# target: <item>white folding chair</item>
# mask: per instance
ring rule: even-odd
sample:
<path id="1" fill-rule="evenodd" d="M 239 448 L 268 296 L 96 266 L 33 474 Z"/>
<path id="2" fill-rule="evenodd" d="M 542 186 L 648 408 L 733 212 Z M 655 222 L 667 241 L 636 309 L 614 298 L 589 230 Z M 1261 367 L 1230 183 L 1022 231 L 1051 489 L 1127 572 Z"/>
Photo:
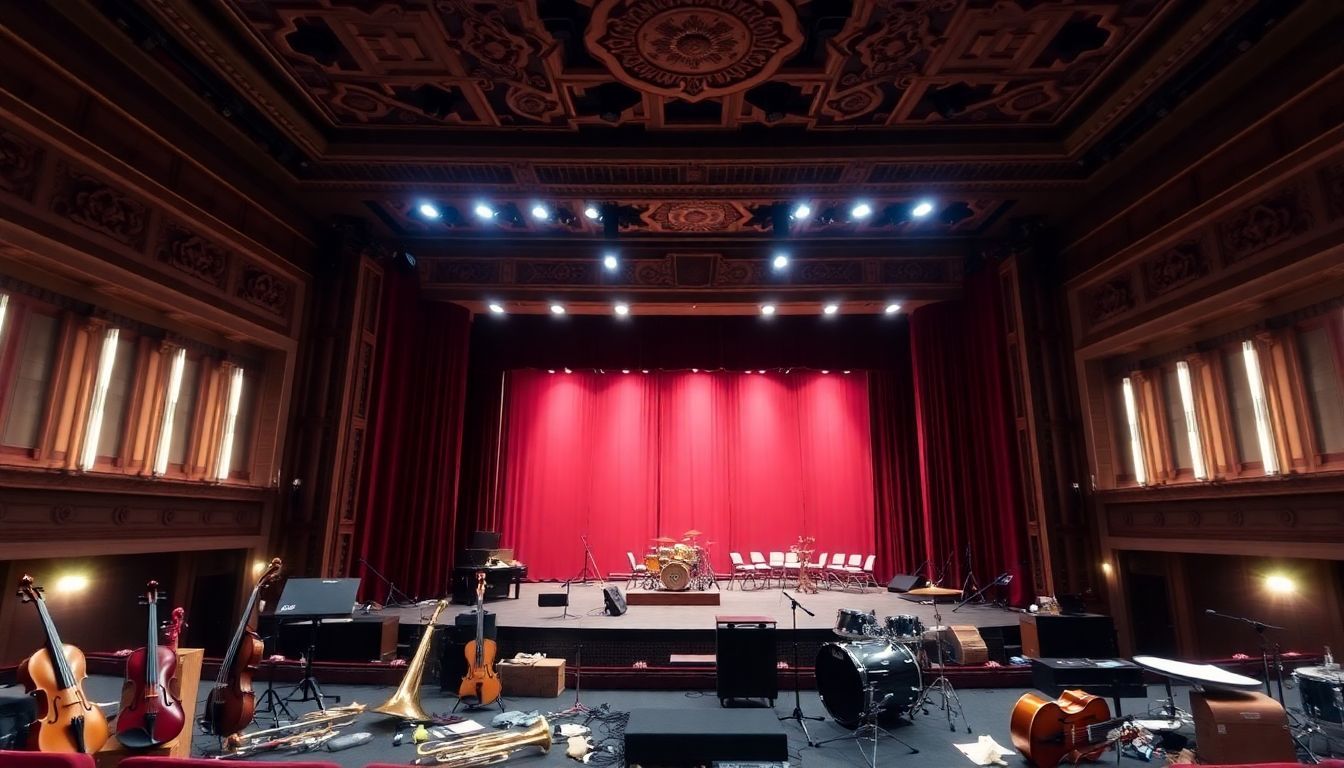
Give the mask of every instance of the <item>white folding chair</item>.
<path id="1" fill-rule="evenodd" d="M 823 572 L 828 586 L 833 586 L 844 587 L 844 572 L 846 555 L 842 553 L 836 553 L 831 555 L 831 560 L 825 567 Z"/>
<path id="2" fill-rule="evenodd" d="M 797 553 L 791 551 L 785 553 L 783 568 L 785 579 L 796 584 L 800 577 L 802 564 Z"/>
<path id="3" fill-rule="evenodd" d="M 758 577 L 763 577 L 768 588 L 771 569 L 766 559 L 762 553 L 758 551 L 749 551 L 750 564 L 757 573 Z"/>
<path id="4" fill-rule="evenodd" d="M 742 589 L 745 589 L 746 582 L 750 580 L 753 590 L 757 585 L 757 570 L 754 565 L 747 564 L 740 553 L 736 552 L 730 552 L 730 558 L 733 568 L 729 584 L 730 586 L 740 578 L 743 583 Z"/>
<path id="5" fill-rule="evenodd" d="M 770 551 L 768 559 L 769 572 L 770 577 L 778 581 L 782 587 L 785 577 L 785 557 L 783 551 Z"/>
<path id="6" fill-rule="evenodd" d="M 637 562 L 633 553 L 628 551 L 627 555 L 631 569 L 627 583 L 627 590 L 638 580 L 643 580 L 647 575 L 647 567 L 643 564 Z"/>
<path id="7" fill-rule="evenodd" d="M 865 591 L 866 576 L 862 568 L 863 554 L 854 554 L 849 556 L 846 563 L 838 574 L 843 581 L 843 585 L 846 590 L 852 587 L 859 591 Z"/>
<path id="8" fill-rule="evenodd" d="M 863 567 L 864 581 L 865 589 L 870 586 L 875 588 L 880 586 L 876 580 L 874 574 L 875 554 L 871 554 L 866 557 Z"/>

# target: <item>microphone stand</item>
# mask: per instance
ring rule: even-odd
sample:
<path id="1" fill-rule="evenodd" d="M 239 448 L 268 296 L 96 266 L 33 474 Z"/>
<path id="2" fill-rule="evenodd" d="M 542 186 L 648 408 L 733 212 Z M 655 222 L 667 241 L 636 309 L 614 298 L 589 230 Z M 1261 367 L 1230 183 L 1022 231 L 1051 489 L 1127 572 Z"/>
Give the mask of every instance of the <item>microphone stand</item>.
<path id="1" fill-rule="evenodd" d="M 365 569 L 388 587 L 387 593 L 383 606 L 404 607 L 415 604 L 414 600 L 397 588 L 395 584 L 383 574 L 374 568 L 365 558 L 361 557 L 357 561 L 364 565 Z M 394 598 L 400 594 L 400 601 Z"/>
<path id="2" fill-rule="evenodd" d="M 936 586 L 941 584 L 945 575 L 950 568 L 955 555 L 955 550 L 951 550 L 942 565 L 936 576 L 938 576 L 932 584 Z"/>
<path id="3" fill-rule="evenodd" d="M 1009 572 L 1004 572 L 970 596 L 965 598 L 956 606 L 951 610 L 955 613 L 958 609 L 979 598 L 990 589 L 997 585 L 1009 583 L 1013 577 Z"/>
<path id="4" fill-rule="evenodd" d="M 1206 609 L 1206 614 L 1234 621 L 1242 622 L 1251 626 L 1258 635 L 1262 656 L 1266 695 L 1272 695 L 1270 684 L 1270 658 L 1273 657 L 1273 666 L 1277 676 L 1277 697 L 1280 703 L 1284 703 L 1283 682 L 1283 670 L 1281 659 L 1279 643 L 1275 642 L 1271 645 L 1265 633 L 1266 630 L 1284 630 L 1282 626 L 1267 624 L 1251 618 L 1230 615 L 1221 613 L 1212 609 Z"/>
<path id="5" fill-rule="evenodd" d="M 799 649 L 797 623 L 797 611 L 801 609 L 810 616 L 815 617 L 815 614 L 804 607 L 787 592 L 780 591 L 790 601 L 792 614 L 792 626 L 793 664 L 792 668 L 795 698 L 795 707 L 790 715 L 777 717 L 779 721 L 792 720 L 797 722 L 805 736 L 808 746 L 816 746 L 806 726 L 806 720 L 824 721 L 825 717 L 804 715 L 801 707 L 799 665 Z"/>

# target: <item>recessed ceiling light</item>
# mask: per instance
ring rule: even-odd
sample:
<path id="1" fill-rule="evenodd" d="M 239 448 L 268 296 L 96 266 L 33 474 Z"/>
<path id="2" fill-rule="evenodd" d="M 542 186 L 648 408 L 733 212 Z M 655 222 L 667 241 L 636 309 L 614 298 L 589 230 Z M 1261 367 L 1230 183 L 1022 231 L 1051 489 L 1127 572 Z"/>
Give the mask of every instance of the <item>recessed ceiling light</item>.
<path id="1" fill-rule="evenodd" d="M 805 219 L 811 215 L 812 210 L 807 203 L 799 203 L 795 208 L 791 217 L 797 220 Z"/>
<path id="2" fill-rule="evenodd" d="M 556 373 L 555 369 L 548 369 L 547 373 L 552 374 Z"/>
<path id="3" fill-rule="evenodd" d="M 437 205 L 429 202 L 424 202 L 419 204 L 417 210 L 422 217 L 429 219 L 438 219 L 442 217 L 442 212 Z"/>
<path id="4" fill-rule="evenodd" d="M 772 260 L 772 267 L 776 270 L 781 270 L 787 267 L 789 260 L 787 255 L 783 253 L 777 253 Z"/>
<path id="5" fill-rule="evenodd" d="M 916 204 L 911 210 L 911 215 L 915 217 L 920 218 L 927 216 L 933 211 L 934 207 L 932 202 L 925 200 Z"/>
<path id="6" fill-rule="evenodd" d="M 896 313 L 900 310 L 901 306 L 899 303 L 894 303 L 894 302 L 887 305 L 884 310 L 884 314 L 891 315 Z"/>
<path id="7" fill-rule="evenodd" d="M 824 306 L 823 311 L 824 314 L 829 316 L 838 313 L 839 309 L 839 305 L 835 303 L 831 303 Z"/>
<path id="8" fill-rule="evenodd" d="M 770 316 L 776 313 L 776 309 L 775 305 L 771 304 L 766 304 L 761 306 L 760 310 L 763 315 Z"/>
<path id="9" fill-rule="evenodd" d="M 829 370 L 822 369 L 821 372 L 822 374 L 827 375 L 829 374 Z"/>
<path id="10" fill-rule="evenodd" d="M 601 214 L 597 206 L 589 205 L 584 210 L 584 215 L 591 220 L 597 220 Z"/>
<path id="11" fill-rule="evenodd" d="M 562 305 L 557 303 L 550 304 L 550 313 L 557 315 L 562 315 L 566 313 L 566 309 Z"/>
<path id="12" fill-rule="evenodd" d="M 571 368 L 565 367 L 563 370 L 565 374 L 571 374 L 572 372 Z"/>
<path id="13" fill-rule="evenodd" d="M 479 203 L 474 207 L 474 211 L 477 216 L 483 219 L 490 219 L 494 217 L 495 211 L 492 207 L 484 203 Z"/>
<path id="14" fill-rule="evenodd" d="M 532 209 L 531 212 L 534 218 L 541 220 L 546 220 L 550 218 L 550 212 L 543 204 L 535 204 Z"/>
<path id="15" fill-rule="evenodd" d="M 616 315 L 621 316 L 627 316 L 630 311 L 630 307 L 624 303 L 616 303 L 613 308 Z"/>
<path id="16" fill-rule="evenodd" d="M 872 214 L 872 209 L 871 205 L 865 202 L 860 202 L 851 209 L 851 217 L 857 219 L 862 219 L 867 217 Z"/>
<path id="17" fill-rule="evenodd" d="M 505 310 L 504 306 L 496 302 L 491 302 L 488 306 L 489 311 L 495 314 L 504 314 Z"/>
<path id="18" fill-rule="evenodd" d="M 631 370 L 627 369 L 622 369 L 622 374 L 629 374 Z"/>
<path id="19" fill-rule="evenodd" d="M 619 267 L 619 262 L 615 254 L 607 253 L 603 259 L 603 266 L 609 271 L 614 271 Z"/>

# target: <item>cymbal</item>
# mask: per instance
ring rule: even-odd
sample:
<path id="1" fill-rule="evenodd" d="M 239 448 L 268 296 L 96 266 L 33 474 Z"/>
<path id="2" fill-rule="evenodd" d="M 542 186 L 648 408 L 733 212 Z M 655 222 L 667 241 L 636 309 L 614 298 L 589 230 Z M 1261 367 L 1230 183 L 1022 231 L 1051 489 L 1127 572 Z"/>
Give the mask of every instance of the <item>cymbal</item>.
<path id="1" fill-rule="evenodd" d="M 962 591 L 958 589 L 930 586 L 910 590 L 906 593 L 912 595 L 926 597 L 945 597 L 962 595 Z"/>
<path id="2" fill-rule="evenodd" d="M 698 530 L 692 529 L 687 531 L 683 534 L 683 538 L 693 538 L 702 535 L 702 532 Z"/>
<path id="3" fill-rule="evenodd" d="M 659 543 L 670 544 L 678 543 L 678 540 L 673 538 L 667 537 L 656 537 L 651 540 Z"/>

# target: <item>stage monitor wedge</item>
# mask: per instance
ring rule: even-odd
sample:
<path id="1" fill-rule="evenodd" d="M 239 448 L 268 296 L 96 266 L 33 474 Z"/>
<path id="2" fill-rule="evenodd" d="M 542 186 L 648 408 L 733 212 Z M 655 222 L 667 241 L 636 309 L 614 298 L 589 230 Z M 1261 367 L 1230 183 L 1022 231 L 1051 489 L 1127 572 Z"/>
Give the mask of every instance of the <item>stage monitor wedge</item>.
<path id="1" fill-rule="evenodd" d="M 627 610 L 627 606 L 624 594 L 615 585 L 610 585 L 603 588 L 605 611 L 608 615 L 615 616 L 623 615 Z"/>
<path id="2" fill-rule="evenodd" d="M 887 586 L 887 591 L 895 593 L 900 593 L 907 592 L 911 590 L 928 586 L 927 580 L 923 577 L 918 575 L 902 574 L 896 574 L 892 579 Z"/>

